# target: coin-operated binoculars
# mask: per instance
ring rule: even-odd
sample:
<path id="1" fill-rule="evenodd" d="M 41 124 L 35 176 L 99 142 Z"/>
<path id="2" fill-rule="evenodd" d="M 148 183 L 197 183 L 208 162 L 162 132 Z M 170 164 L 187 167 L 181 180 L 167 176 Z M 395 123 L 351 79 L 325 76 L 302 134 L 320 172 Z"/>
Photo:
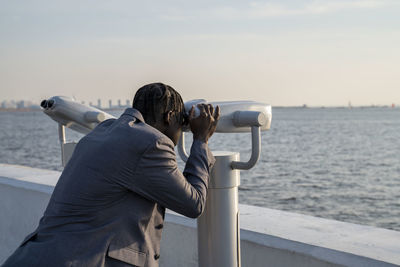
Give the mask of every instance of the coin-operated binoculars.
<path id="1" fill-rule="evenodd" d="M 231 102 L 214 102 L 208 103 L 214 106 L 218 105 L 220 108 L 220 119 L 217 125 L 216 132 L 225 133 L 251 132 L 252 144 L 252 150 L 250 158 L 247 162 L 240 161 L 238 152 L 213 151 L 216 161 L 211 173 L 207 198 L 206 206 L 204 211 L 197 221 L 199 266 L 216 267 L 226 267 L 241 266 L 240 251 L 240 234 L 238 200 L 238 187 L 240 184 L 240 170 L 247 170 L 253 167 L 257 162 L 259 158 L 261 145 L 260 140 L 260 130 L 269 130 L 271 123 L 272 115 L 271 110 L 271 106 L 256 102 L 250 101 L 235 101 Z M 186 161 L 188 157 L 184 145 L 184 134 L 183 132 L 178 145 L 178 151 L 183 161 Z M 192 105 L 206 102 L 205 100 L 190 101 L 185 103 L 185 109 L 188 113 Z"/>
<path id="2" fill-rule="evenodd" d="M 114 118 L 115 117 L 105 112 L 93 107 L 78 103 L 74 99 L 63 96 L 54 96 L 47 100 L 43 100 L 41 103 L 44 113 L 50 117 L 58 123 L 59 140 L 61 145 L 62 159 L 62 163 L 64 168 L 72 154 L 76 144 L 73 142 L 67 143 L 65 135 L 65 126 L 82 134 L 87 134 L 101 122 L 107 119 Z"/>

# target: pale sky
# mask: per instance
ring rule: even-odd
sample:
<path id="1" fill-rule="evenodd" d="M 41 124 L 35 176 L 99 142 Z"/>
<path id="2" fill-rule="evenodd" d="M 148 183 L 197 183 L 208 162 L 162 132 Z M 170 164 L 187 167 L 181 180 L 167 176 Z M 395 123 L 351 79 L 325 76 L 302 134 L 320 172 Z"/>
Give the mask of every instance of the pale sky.
<path id="1" fill-rule="evenodd" d="M 68 95 L 86 101 L 131 99 L 136 89 L 147 83 L 160 81 L 169 84 L 179 91 L 185 100 L 203 98 L 212 101 L 235 100 L 254 100 L 281 106 L 298 105 L 323 106 L 347 105 L 350 100 L 353 105 L 389 105 L 393 102 L 400 106 L 400 0 L 330 0 L 308 1 L 304 0 L 244 1 L 233 0 L 219 1 L 190 1 L 82 0 L 0 0 L 0 100 L 32 100 L 36 102 L 54 95 Z"/>

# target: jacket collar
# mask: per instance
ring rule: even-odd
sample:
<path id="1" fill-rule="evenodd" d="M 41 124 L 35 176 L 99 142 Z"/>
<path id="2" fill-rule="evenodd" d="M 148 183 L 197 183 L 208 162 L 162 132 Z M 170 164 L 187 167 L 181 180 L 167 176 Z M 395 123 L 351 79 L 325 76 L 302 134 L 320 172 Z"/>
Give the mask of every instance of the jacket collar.
<path id="1" fill-rule="evenodd" d="M 140 121 L 143 122 L 145 122 L 143 117 L 141 113 L 137 109 L 131 108 L 127 108 L 121 116 L 126 115 L 134 117 Z"/>

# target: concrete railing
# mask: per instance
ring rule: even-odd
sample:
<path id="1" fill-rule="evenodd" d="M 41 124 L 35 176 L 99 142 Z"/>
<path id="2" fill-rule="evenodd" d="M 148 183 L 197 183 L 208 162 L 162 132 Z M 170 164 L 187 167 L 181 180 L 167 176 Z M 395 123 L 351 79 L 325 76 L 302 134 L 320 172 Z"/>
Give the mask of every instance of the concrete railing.
<path id="1" fill-rule="evenodd" d="M 359 267 L 378 266 L 400 266 L 400 232 L 367 226 L 358 225 L 276 210 L 244 205 L 240 205 L 241 219 L 241 232 L 242 266 L 271 266 L 275 267 L 284 266 L 308 267 L 317 266 L 355 266 Z M 13 165 L 0 164 L 0 265 L 13 252 L 26 235 L 35 229 L 41 217 L 60 174 L 59 172 L 31 168 Z M 160 266 L 182 267 L 197 266 L 197 240 L 196 221 L 171 212 L 166 213 L 161 250 Z"/>

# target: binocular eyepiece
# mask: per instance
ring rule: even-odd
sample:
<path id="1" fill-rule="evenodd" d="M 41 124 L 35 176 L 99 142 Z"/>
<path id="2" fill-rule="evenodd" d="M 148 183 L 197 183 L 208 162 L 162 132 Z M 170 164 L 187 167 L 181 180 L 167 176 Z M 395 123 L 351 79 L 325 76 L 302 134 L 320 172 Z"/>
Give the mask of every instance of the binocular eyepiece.
<path id="1" fill-rule="evenodd" d="M 54 106 L 55 102 L 53 99 L 47 100 L 46 99 L 42 101 L 40 105 L 42 108 L 46 109 L 50 109 Z"/>

